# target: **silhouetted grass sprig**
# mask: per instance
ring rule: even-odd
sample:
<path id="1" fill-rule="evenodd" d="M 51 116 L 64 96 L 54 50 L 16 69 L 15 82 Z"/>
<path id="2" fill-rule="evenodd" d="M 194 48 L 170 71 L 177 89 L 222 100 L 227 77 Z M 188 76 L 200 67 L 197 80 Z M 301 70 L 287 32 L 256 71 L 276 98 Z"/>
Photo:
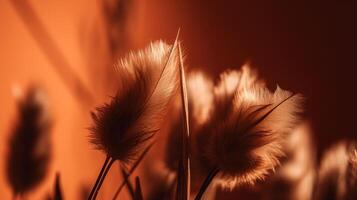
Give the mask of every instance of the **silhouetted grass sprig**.
<path id="1" fill-rule="evenodd" d="M 137 159 L 145 144 L 159 130 L 162 118 L 167 105 L 177 88 L 178 80 L 178 64 L 179 62 L 176 49 L 177 47 L 177 39 L 172 47 L 160 41 L 153 43 L 146 49 L 137 53 L 132 53 L 122 60 L 116 68 L 121 83 L 120 88 L 116 96 L 108 103 L 97 109 L 97 112 L 92 114 L 94 122 L 91 134 L 91 142 L 99 149 L 104 151 L 107 155 L 106 162 L 108 166 L 103 165 L 102 172 L 98 178 L 96 183 L 89 198 L 95 198 L 106 175 L 112 164 L 115 160 L 119 160 L 121 165 L 128 165 Z"/>
<path id="2" fill-rule="evenodd" d="M 268 90 L 263 83 L 255 78 L 255 74 L 247 67 L 243 67 L 242 71 L 238 72 L 228 72 L 231 74 L 223 74 L 221 81 L 218 85 L 215 94 L 215 100 L 213 116 L 207 126 L 202 129 L 201 137 L 207 138 L 197 142 L 199 152 L 204 158 L 203 160 L 207 166 L 211 166 L 211 169 L 196 199 L 201 199 L 205 189 L 208 187 L 207 181 L 211 182 L 214 178 L 214 182 L 225 188 L 231 189 L 242 184 L 254 184 L 255 181 L 264 179 L 279 163 L 279 158 L 283 156 L 281 149 L 283 139 L 285 134 L 289 133 L 299 120 L 299 114 L 301 111 L 302 96 L 283 90 L 278 87 L 273 93 Z"/>

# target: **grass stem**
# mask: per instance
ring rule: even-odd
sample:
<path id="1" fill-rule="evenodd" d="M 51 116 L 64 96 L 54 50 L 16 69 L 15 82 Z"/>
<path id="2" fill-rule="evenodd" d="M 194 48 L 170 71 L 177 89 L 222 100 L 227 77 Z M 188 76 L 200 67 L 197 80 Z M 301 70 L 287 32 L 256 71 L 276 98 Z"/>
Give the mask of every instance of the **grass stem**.
<path id="1" fill-rule="evenodd" d="M 91 200 L 92 199 L 94 194 L 97 189 L 97 187 L 102 177 L 104 172 L 107 167 L 108 163 L 110 159 L 110 158 L 111 157 L 107 156 L 104 162 L 99 174 L 93 187 L 88 198 L 88 200 Z"/>
<path id="2" fill-rule="evenodd" d="M 215 168 L 211 170 L 200 188 L 200 189 L 195 198 L 195 200 L 201 200 L 205 192 L 212 181 L 217 174 L 218 174 L 219 170 L 218 168 Z"/>
<path id="3" fill-rule="evenodd" d="M 104 172 L 102 177 L 99 182 L 96 190 L 93 197 L 93 200 L 95 200 L 102 185 L 102 183 L 103 183 L 106 176 L 115 160 L 112 158 L 111 158 L 108 165 L 107 166 Z"/>

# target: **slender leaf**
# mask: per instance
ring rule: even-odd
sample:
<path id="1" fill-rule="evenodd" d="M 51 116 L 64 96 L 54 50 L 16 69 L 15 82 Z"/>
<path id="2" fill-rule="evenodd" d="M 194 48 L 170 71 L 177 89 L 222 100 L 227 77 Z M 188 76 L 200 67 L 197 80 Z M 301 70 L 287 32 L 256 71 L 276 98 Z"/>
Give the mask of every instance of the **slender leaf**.
<path id="1" fill-rule="evenodd" d="M 183 66 L 183 60 L 180 43 L 178 47 L 179 52 L 180 62 L 180 74 L 181 102 L 182 102 L 184 126 L 181 138 L 182 139 L 181 156 L 178 169 L 177 187 L 176 200 L 188 200 L 190 195 L 190 171 L 189 148 L 189 143 L 190 131 L 189 126 L 188 103 L 186 83 L 184 67 Z"/>

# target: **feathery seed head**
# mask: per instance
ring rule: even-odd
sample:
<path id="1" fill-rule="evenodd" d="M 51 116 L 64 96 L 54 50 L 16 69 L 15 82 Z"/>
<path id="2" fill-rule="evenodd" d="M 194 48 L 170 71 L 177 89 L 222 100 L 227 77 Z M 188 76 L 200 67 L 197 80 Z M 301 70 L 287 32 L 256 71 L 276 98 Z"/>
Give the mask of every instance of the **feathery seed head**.
<path id="1" fill-rule="evenodd" d="M 192 168 L 193 174 L 192 172 L 193 179 L 203 179 L 209 171 L 211 166 L 210 166 L 206 155 L 207 145 L 211 138 L 208 136 L 213 128 L 217 126 L 229 116 L 232 110 L 233 105 L 232 101 L 234 97 L 234 94 L 239 84 L 240 78 L 240 72 L 235 70 L 229 70 L 222 73 L 216 85 L 213 85 L 211 80 L 210 83 L 210 87 L 209 91 L 211 99 L 209 103 L 208 118 L 193 131 L 191 138 L 192 138 L 191 144 Z M 201 96 L 195 95 L 197 93 L 194 92 L 195 100 L 201 98 Z M 191 113 L 196 111 L 191 109 Z M 196 182 L 203 181 L 200 180 Z M 193 188 L 194 190 L 198 188 Z"/>
<path id="2" fill-rule="evenodd" d="M 212 109 L 213 97 L 213 82 L 203 72 L 199 71 L 193 71 L 188 74 L 187 79 L 187 88 L 189 108 L 189 115 L 191 133 L 194 135 L 196 130 L 209 119 L 209 115 Z M 175 102 L 173 110 L 174 110 L 172 117 L 168 138 L 166 146 L 167 147 L 166 160 L 166 164 L 169 170 L 176 171 L 180 154 L 180 149 L 181 143 L 180 136 L 183 130 L 183 125 L 184 127 L 182 116 L 179 112 L 182 112 L 182 105 L 179 98 L 177 98 L 177 102 Z"/>
<path id="3" fill-rule="evenodd" d="M 136 158 L 137 154 L 142 148 L 144 142 L 152 137 L 154 133 L 159 130 L 161 121 L 167 104 L 176 91 L 178 82 L 178 55 L 176 49 L 176 43 L 172 47 L 160 41 L 152 44 L 144 50 L 136 53 L 131 53 L 124 59 L 116 67 L 120 81 L 120 87 L 116 96 L 108 103 L 97 109 L 97 113 L 93 114 L 94 125 L 92 128 L 92 142 L 100 149 L 104 151 L 111 157 L 122 161 L 125 165 Z"/>
<path id="4" fill-rule="evenodd" d="M 226 108 L 225 112 L 217 111 L 214 114 L 218 113 L 220 117 L 215 116 L 213 123 L 209 124 L 209 128 L 205 128 L 202 135 L 206 135 L 207 139 L 203 140 L 206 145 L 204 145 L 203 154 L 211 165 L 220 169 L 220 175 L 217 180 L 222 186 L 231 189 L 240 184 L 252 184 L 256 181 L 263 178 L 279 164 L 279 159 L 283 154 L 281 150 L 282 142 L 284 135 L 292 129 L 298 120 L 298 115 L 301 111 L 302 96 L 293 94 L 278 87 L 274 93 L 270 92 L 261 81 L 257 80 L 255 74 L 245 66 L 241 71 L 236 73 L 236 77 L 239 77 L 231 98 L 225 98 L 225 101 L 218 101 L 219 109 Z M 226 97 L 230 95 L 229 89 L 226 93 L 220 93 L 219 98 L 223 95 Z"/>

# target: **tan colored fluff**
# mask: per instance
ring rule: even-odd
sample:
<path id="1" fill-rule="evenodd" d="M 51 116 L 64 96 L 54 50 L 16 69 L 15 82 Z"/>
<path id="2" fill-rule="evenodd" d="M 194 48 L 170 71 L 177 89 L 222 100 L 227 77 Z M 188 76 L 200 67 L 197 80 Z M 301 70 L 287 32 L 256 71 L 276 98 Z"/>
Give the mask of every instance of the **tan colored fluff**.
<path id="1" fill-rule="evenodd" d="M 239 77 L 238 81 L 231 81 L 223 75 L 223 82 L 236 82 L 236 90 L 233 90 L 233 97 L 230 99 L 231 91 L 227 85 L 224 93 L 216 93 L 216 99 L 224 99 L 224 101 L 216 101 L 215 109 L 221 109 L 212 113 L 220 117 L 214 116 L 214 126 L 210 125 L 210 127 L 203 132 L 207 132 L 205 144 L 199 144 L 204 147 L 203 153 L 210 165 L 219 169 L 220 173 L 215 182 L 220 184 L 225 188 L 231 189 L 241 184 L 252 184 L 257 180 L 262 179 L 279 164 L 279 159 L 283 154 L 281 150 L 282 140 L 285 134 L 289 132 L 295 125 L 298 120 L 298 115 L 301 111 L 301 106 L 302 96 L 298 94 L 294 95 L 290 92 L 282 90 L 278 87 L 273 93 L 268 90 L 262 82 L 256 79 L 256 74 L 246 66 L 235 76 Z"/>
<path id="2" fill-rule="evenodd" d="M 189 74 L 187 80 L 187 86 L 189 102 L 190 112 L 190 118 L 196 122 L 196 125 L 201 125 L 204 123 L 206 123 L 209 118 L 209 113 L 210 115 L 213 105 L 213 82 L 202 72 L 198 71 L 194 71 Z"/>
<path id="3" fill-rule="evenodd" d="M 241 78 L 241 73 L 237 71 L 233 70 L 229 70 L 224 72 L 220 75 L 220 78 L 218 84 L 214 87 L 213 91 L 214 95 L 214 108 L 211 118 L 212 116 L 212 121 L 215 122 L 222 120 L 228 116 L 232 111 L 232 106 L 233 106 L 232 102 L 235 93 L 239 87 Z"/>
<path id="4" fill-rule="evenodd" d="M 320 167 L 318 171 L 318 181 L 316 185 L 316 200 L 330 199 L 343 200 L 351 200 L 357 198 L 357 194 L 356 190 L 357 186 L 357 147 L 355 142 L 340 141 L 325 152 L 322 159 Z"/>
<path id="5" fill-rule="evenodd" d="M 187 83 L 188 103 L 189 111 L 190 133 L 190 137 L 194 138 L 201 126 L 209 121 L 213 106 L 213 81 L 204 72 L 197 70 L 187 73 Z M 170 172 L 176 172 L 177 170 L 180 153 L 180 134 L 182 134 L 183 129 L 182 112 L 181 114 L 182 105 L 178 97 L 172 109 L 171 108 L 170 123 L 168 129 L 168 133 L 166 141 L 165 160 L 165 165 Z M 196 155 L 191 151 L 191 159 L 190 157 L 191 165 L 191 188 L 192 194 L 198 188 L 201 183 L 199 177 L 202 177 L 202 172 L 201 167 L 197 167 Z M 192 144 L 195 140 L 191 140 L 191 146 L 195 146 Z"/>
<path id="6" fill-rule="evenodd" d="M 191 144 L 192 158 L 192 166 L 191 170 L 193 171 L 192 176 L 192 190 L 194 191 L 198 190 L 202 182 L 209 172 L 211 167 L 208 163 L 207 156 L 207 145 L 212 138 L 208 137 L 212 129 L 216 127 L 230 115 L 232 110 L 234 94 L 238 87 L 240 80 L 242 74 L 238 71 L 234 70 L 229 70 L 222 73 L 219 78 L 218 82 L 210 89 L 211 97 L 211 103 L 209 111 L 207 120 L 197 128 L 195 132 L 193 132 L 191 136 L 192 140 Z M 196 98 L 200 98 L 202 97 L 197 95 Z M 206 101 L 203 98 L 202 101 Z"/>
<path id="7" fill-rule="evenodd" d="M 126 164 L 135 159 L 144 142 L 150 138 L 159 130 L 163 115 L 167 105 L 176 90 L 178 83 L 178 66 L 179 62 L 175 43 L 172 47 L 160 41 L 151 44 L 145 50 L 134 53 L 130 53 L 125 59 L 121 60 L 116 68 L 120 83 L 120 88 L 116 96 L 108 103 L 97 109 L 97 113 L 93 115 L 95 124 L 92 130 L 92 141 L 97 147 L 105 152 L 111 157 L 119 160 Z"/>

